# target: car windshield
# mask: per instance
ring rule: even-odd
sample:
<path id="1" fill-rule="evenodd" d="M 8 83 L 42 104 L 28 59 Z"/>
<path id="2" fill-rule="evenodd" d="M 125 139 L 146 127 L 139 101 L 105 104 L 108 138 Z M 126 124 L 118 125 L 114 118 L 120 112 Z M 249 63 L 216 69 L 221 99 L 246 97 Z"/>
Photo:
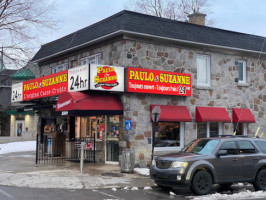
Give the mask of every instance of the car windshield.
<path id="1" fill-rule="evenodd" d="M 197 139 L 192 142 L 185 147 L 183 148 L 182 152 L 191 153 L 195 153 L 204 155 L 208 155 L 212 154 L 215 149 L 217 146 L 219 142 L 219 140 L 211 139 Z"/>

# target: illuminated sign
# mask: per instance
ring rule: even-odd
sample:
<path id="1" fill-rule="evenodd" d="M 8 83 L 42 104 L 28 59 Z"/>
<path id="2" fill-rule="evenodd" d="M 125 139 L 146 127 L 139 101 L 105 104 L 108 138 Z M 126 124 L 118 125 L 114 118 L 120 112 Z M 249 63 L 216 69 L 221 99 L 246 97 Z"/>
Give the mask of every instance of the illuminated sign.
<path id="1" fill-rule="evenodd" d="M 129 66 L 127 76 L 127 91 L 130 92 L 144 93 L 159 94 L 172 95 L 187 96 L 191 96 L 191 75 L 189 74 L 177 73 L 173 72 L 153 70 L 136 68 L 130 68 Z"/>
<path id="2" fill-rule="evenodd" d="M 118 91 L 123 92 L 124 90 L 124 69 L 123 67 L 111 66 L 99 65 L 91 64 L 90 67 L 90 89 L 93 90 L 112 91 Z"/>
<path id="3" fill-rule="evenodd" d="M 12 85 L 11 101 L 12 103 L 14 102 L 18 102 L 22 101 L 22 96 L 23 92 L 22 91 L 23 85 L 22 81 L 21 83 L 13 84 Z"/>
<path id="4" fill-rule="evenodd" d="M 89 67 L 88 65 L 84 65 L 82 66 L 73 68 L 68 70 L 68 91 L 70 92 L 77 91 L 81 91 L 88 90 L 89 86 L 88 78 L 89 72 Z"/>
<path id="5" fill-rule="evenodd" d="M 43 77 L 23 82 L 23 97 L 22 99 L 23 101 L 32 99 L 43 98 L 45 97 L 58 95 L 64 92 L 68 92 L 68 71 L 66 70 L 61 72 L 60 72 Z"/>

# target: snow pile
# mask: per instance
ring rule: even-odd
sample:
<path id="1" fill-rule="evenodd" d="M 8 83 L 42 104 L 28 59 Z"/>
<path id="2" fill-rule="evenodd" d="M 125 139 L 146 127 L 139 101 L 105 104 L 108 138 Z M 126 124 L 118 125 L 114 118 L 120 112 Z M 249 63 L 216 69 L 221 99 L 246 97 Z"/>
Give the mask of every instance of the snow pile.
<path id="1" fill-rule="evenodd" d="M 227 200 L 244 199 L 261 198 L 262 198 L 266 199 L 266 192 L 261 191 L 253 192 L 252 192 L 248 190 L 246 191 L 244 191 L 237 193 L 229 195 L 230 194 L 222 194 L 218 193 L 202 196 L 191 198 L 194 200 Z"/>
<path id="2" fill-rule="evenodd" d="M 112 191 L 117 191 L 117 189 L 116 188 L 112 188 Z"/>
<path id="3" fill-rule="evenodd" d="M 145 185 L 144 190 L 150 190 L 153 189 L 149 186 L 146 186 Z"/>
<path id="4" fill-rule="evenodd" d="M 134 168 L 134 171 L 139 174 L 141 175 L 148 176 L 150 175 L 150 171 L 149 168 Z"/>
<path id="5" fill-rule="evenodd" d="M 35 151 L 36 149 L 36 141 L 28 141 L 24 142 L 15 142 L 3 144 L 0 144 L 0 154 L 5 154 L 15 152 L 20 152 L 31 151 Z"/>
<path id="6" fill-rule="evenodd" d="M 171 196 L 175 196 L 176 194 L 174 192 L 170 191 L 169 193 Z"/>
<path id="7" fill-rule="evenodd" d="M 134 190 L 138 190 L 138 187 L 132 187 L 131 190 L 136 191 Z"/>

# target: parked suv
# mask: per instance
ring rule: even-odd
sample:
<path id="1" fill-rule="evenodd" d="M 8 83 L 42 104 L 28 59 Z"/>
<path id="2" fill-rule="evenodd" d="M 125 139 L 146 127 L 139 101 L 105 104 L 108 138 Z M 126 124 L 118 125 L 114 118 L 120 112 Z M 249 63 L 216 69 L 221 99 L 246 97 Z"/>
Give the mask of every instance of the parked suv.
<path id="1" fill-rule="evenodd" d="M 197 139 L 188 144 L 184 149 L 177 153 L 160 156 L 156 157 L 152 162 L 150 170 L 150 175 L 151 177 L 159 187 L 167 189 L 185 187 L 190 187 L 192 192 L 198 195 L 204 195 L 210 193 L 213 184 L 219 184 L 225 188 L 229 188 L 234 182 L 251 182 L 256 190 L 266 190 L 266 140 L 264 139 L 233 136 L 224 136 L 222 137 Z"/>

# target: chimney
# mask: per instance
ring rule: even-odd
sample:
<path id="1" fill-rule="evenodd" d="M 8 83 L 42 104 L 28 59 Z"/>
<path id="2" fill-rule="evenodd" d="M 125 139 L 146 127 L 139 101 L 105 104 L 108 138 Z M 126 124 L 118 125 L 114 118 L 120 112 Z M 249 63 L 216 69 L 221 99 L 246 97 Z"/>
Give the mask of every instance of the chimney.
<path id="1" fill-rule="evenodd" d="M 194 12 L 193 14 L 188 15 L 189 21 L 189 23 L 200 25 L 205 26 L 205 20 L 206 14 L 203 14 L 198 12 Z"/>

